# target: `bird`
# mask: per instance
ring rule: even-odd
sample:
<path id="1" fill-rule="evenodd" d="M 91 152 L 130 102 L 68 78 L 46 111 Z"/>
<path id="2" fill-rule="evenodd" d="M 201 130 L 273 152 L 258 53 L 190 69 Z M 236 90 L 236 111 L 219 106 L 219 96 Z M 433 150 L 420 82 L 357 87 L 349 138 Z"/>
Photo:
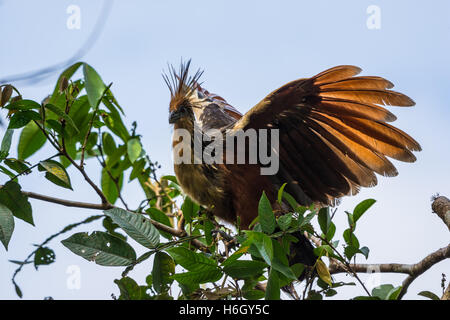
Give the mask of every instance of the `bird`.
<path id="1" fill-rule="evenodd" d="M 287 211 L 277 201 L 277 192 L 281 187 L 295 199 L 299 205 L 324 207 L 337 205 L 342 197 L 357 194 L 362 187 L 372 187 L 377 185 L 377 175 L 392 177 L 399 173 L 389 158 L 405 162 L 415 162 L 416 158 L 413 152 L 422 150 L 420 144 L 406 133 L 390 124 L 397 117 L 384 107 L 388 106 L 411 107 L 416 103 L 406 95 L 392 90 L 393 83 L 379 76 L 358 76 L 362 69 L 351 65 L 342 65 L 330 68 L 309 78 L 302 78 L 286 83 L 266 96 L 243 115 L 220 96 L 206 90 L 200 82 L 203 72 L 199 70 L 190 75 L 190 61 L 180 63 L 179 70 L 169 65 L 169 73 L 164 73 L 163 77 L 170 91 L 169 123 L 173 125 L 174 133 L 178 130 L 189 133 L 191 138 L 183 143 L 192 148 L 182 149 L 182 137 L 174 135 L 172 146 L 174 159 L 183 157 L 192 160 L 174 164 L 175 175 L 183 191 L 193 200 L 211 211 L 213 215 L 226 222 L 236 224 L 243 230 L 247 229 L 258 215 L 258 203 L 264 191 L 274 210 Z M 219 163 L 198 163 L 195 152 L 196 134 L 217 130 L 224 136 L 251 129 L 256 130 L 277 130 L 279 142 L 277 153 L 279 164 L 278 170 L 272 174 L 260 174 L 265 165 L 259 160 L 255 163 L 237 163 L 232 161 Z M 294 234 L 299 240 L 290 251 L 289 263 L 302 263 L 308 266 L 313 266 L 317 259 L 311 243 L 300 231 Z M 266 151 L 273 147 L 271 142 L 267 142 Z M 202 148 L 207 147 L 204 141 L 200 141 Z M 250 157 L 246 148 L 245 159 Z"/>

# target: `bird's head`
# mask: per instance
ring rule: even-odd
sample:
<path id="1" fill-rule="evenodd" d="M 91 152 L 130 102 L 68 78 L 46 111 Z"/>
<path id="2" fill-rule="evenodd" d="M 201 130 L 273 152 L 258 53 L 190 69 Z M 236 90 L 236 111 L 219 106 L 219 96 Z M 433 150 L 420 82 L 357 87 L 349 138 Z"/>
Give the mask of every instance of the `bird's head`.
<path id="1" fill-rule="evenodd" d="M 178 71 L 170 65 L 168 74 L 163 74 L 163 77 L 170 91 L 171 99 L 169 109 L 169 124 L 181 124 L 184 122 L 191 122 L 195 120 L 195 113 L 202 109 L 204 101 L 201 93 L 197 89 L 199 86 L 198 82 L 201 75 L 202 75 L 202 71 L 198 70 L 193 76 L 189 75 L 190 60 L 183 64 L 182 62 Z"/>
<path id="2" fill-rule="evenodd" d="M 163 77 L 170 91 L 171 99 L 169 109 L 169 123 L 174 124 L 179 127 L 189 127 L 195 121 L 202 125 L 203 119 L 202 115 L 206 109 L 212 109 L 216 110 L 215 117 L 220 117 L 220 112 L 233 119 L 239 119 L 242 115 L 235 108 L 230 105 L 221 97 L 208 91 L 201 87 L 199 80 L 203 72 L 199 70 L 195 72 L 191 77 L 189 74 L 189 69 L 191 61 L 190 60 L 185 63 L 181 63 L 179 70 L 175 70 L 175 68 L 170 65 L 168 74 L 163 74 Z"/>

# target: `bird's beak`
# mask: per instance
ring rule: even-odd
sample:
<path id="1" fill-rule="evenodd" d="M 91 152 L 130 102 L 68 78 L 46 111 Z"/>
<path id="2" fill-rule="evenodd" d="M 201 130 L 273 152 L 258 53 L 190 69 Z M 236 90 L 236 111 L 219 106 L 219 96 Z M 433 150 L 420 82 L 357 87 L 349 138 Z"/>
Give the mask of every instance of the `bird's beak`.
<path id="1" fill-rule="evenodd" d="M 182 112 L 181 112 L 177 110 L 170 112 L 169 119 L 169 124 L 173 124 L 179 120 L 183 116 Z"/>

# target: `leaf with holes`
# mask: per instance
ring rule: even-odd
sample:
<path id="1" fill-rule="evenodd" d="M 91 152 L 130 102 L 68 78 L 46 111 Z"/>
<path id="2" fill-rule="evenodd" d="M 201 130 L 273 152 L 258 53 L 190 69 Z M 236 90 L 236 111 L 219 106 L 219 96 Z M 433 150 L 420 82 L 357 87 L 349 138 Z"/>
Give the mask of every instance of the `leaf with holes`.
<path id="1" fill-rule="evenodd" d="M 39 265 L 48 265 L 54 262 L 55 260 L 55 254 L 53 250 L 47 247 L 41 247 L 36 250 L 34 257 L 34 265 L 36 270 L 37 270 Z"/>
<path id="2" fill-rule="evenodd" d="M 136 254 L 133 248 L 126 242 L 105 232 L 95 231 L 90 235 L 86 232 L 77 233 L 66 239 L 61 241 L 61 243 L 74 253 L 89 261 L 93 261 L 98 264 L 104 266 L 127 266 L 133 263 L 136 259 Z"/>
<path id="3" fill-rule="evenodd" d="M 151 249 L 156 247 L 159 243 L 160 235 L 158 231 L 153 225 L 149 219 L 140 214 L 130 212 L 120 208 L 115 208 L 108 210 L 104 211 L 105 215 L 109 216 L 113 221 L 115 223 L 121 227 L 129 236 L 142 245 L 146 247 Z"/>

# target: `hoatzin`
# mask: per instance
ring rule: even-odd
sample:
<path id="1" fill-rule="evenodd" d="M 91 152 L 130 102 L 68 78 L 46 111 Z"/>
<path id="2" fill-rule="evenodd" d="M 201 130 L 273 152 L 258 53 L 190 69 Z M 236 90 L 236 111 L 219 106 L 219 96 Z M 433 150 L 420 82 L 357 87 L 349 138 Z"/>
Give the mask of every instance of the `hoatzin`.
<path id="1" fill-rule="evenodd" d="M 240 222 L 240 227 L 245 230 L 257 216 L 259 199 L 264 191 L 274 207 L 282 211 L 276 200 L 278 189 L 286 182 L 285 190 L 301 205 L 307 206 L 314 204 L 321 206 L 335 205 L 340 197 L 356 194 L 363 187 L 371 187 L 377 184 L 376 173 L 383 176 L 395 176 L 399 173 L 387 157 L 406 162 L 414 162 L 416 158 L 411 151 L 421 151 L 420 145 L 406 133 L 388 123 L 396 120 L 395 115 L 381 106 L 414 106 L 414 101 L 405 95 L 391 90 L 393 83 L 381 77 L 371 76 L 356 76 L 362 70 L 356 66 L 342 65 L 324 71 L 310 78 L 294 80 L 274 91 L 243 115 L 222 98 L 203 89 L 199 83 L 201 71 L 189 76 L 190 61 L 181 65 L 178 71 L 171 67 L 169 75 L 163 75 L 171 94 L 169 122 L 174 125 L 174 130 L 183 129 L 192 135 L 188 144 L 194 145 L 195 130 L 206 132 L 211 129 L 219 129 L 223 134 L 231 135 L 238 130 L 278 129 L 279 145 L 277 152 L 280 167 L 274 175 L 261 175 L 262 163 L 195 163 L 194 147 L 190 148 L 189 163 L 175 163 L 174 171 L 183 191 L 198 203 L 210 209 L 214 215 L 230 223 Z M 290 263 L 301 263 L 311 266 L 316 260 L 311 243 L 298 231 L 295 235 L 300 241 L 291 245 Z M 176 148 L 181 141 L 180 136 L 173 139 L 174 158 L 182 156 L 186 149 Z"/>

